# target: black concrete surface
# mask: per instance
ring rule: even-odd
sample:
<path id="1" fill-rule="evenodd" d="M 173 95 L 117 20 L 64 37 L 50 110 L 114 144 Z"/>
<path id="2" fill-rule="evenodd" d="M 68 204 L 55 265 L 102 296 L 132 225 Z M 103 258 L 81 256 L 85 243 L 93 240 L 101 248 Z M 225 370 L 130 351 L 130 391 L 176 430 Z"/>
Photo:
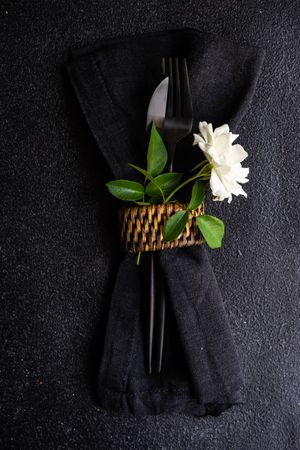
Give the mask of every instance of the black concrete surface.
<path id="1" fill-rule="evenodd" d="M 300 312 L 298 286 L 299 272 L 299 28 L 300 6 L 298 1 L 194 1 L 75 1 L 4 1 L 0 4 L 0 105 L 1 127 L 0 182 L 1 214 L 1 373 L 1 449 L 151 449 L 276 450 L 300 448 Z M 266 49 L 266 57 L 253 100 L 239 128 L 240 141 L 249 152 L 250 182 L 247 186 L 248 200 L 235 199 L 231 205 L 223 204 L 220 209 L 228 228 L 224 245 L 220 252 L 211 252 L 211 259 L 224 299 L 245 379 L 245 404 L 231 408 L 218 417 L 193 418 L 186 416 L 163 416 L 139 418 L 110 415 L 96 404 L 96 379 L 109 298 L 119 253 L 118 245 L 113 237 L 111 219 L 114 207 L 103 183 L 112 177 L 83 118 L 66 75 L 62 67 L 70 48 L 81 47 L 101 39 L 158 30 L 192 27 L 243 43 Z"/>

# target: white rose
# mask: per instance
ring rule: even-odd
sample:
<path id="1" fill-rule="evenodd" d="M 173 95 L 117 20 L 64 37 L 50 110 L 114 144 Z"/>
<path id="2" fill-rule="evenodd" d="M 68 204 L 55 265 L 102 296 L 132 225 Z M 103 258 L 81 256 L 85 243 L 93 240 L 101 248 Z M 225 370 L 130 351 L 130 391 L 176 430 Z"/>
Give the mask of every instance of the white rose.
<path id="1" fill-rule="evenodd" d="M 207 124 L 207 122 L 200 122 L 199 125 L 200 134 L 194 134 L 194 145 L 198 145 L 211 165 L 210 185 L 215 201 L 222 201 L 227 197 L 230 204 L 232 198 L 232 194 L 239 195 L 248 196 L 239 183 L 243 184 L 249 181 L 247 178 L 250 169 L 241 167 L 241 163 L 248 155 L 242 146 L 238 144 L 232 145 L 238 135 L 234 134 L 229 131 L 229 126 L 225 124 L 213 130 L 212 124 Z"/>

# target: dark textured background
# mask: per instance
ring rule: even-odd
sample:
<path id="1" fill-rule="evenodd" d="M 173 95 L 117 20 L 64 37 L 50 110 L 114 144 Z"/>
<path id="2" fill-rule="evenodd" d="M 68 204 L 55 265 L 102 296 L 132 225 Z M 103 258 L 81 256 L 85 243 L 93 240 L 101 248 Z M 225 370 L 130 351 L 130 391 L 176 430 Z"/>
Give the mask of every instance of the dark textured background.
<path id="1" fill-rule="evenodd" d="M 297 290 L 299 271 L 299 210 L 297 185 L 299 181 L 299 28 L 300 6 L 298 1 L 171 1 L 53 1 L 44 2 L 2 1 L 0 7 L 1 73 L 0 77 L 1 151 L 1 349 L 1 448 L 29 449 L 73 449 L 77 448 L 134 449 L 300 449 L 300 308 Z M 113 214 L 112 202 L 103 184 L 111 176 L 84 121 L 62 65 L 69 47 L 80 47 L 103 38 L 181 27 L 195 27 L 242 43 L 253 44 L 266 49 L 266 58 L 253 101 L 239 129 L 241 142 L 248 151 L 251 182 L 247 185 L 248 201 L 239 198 L 221 207 L 227 230 L 224 248 L 210 255 L 221 288 L 246 382 L 244 393 L 246 404 L 229 409 L 220 416 L 197 419 L 184 416 L 161 416 L 138 419 L 112 416 L 97 407 L 95 395 L 95 383 L 114 264 L 112 259 L 119 251 L 110 231 L 109 217 Z"/>

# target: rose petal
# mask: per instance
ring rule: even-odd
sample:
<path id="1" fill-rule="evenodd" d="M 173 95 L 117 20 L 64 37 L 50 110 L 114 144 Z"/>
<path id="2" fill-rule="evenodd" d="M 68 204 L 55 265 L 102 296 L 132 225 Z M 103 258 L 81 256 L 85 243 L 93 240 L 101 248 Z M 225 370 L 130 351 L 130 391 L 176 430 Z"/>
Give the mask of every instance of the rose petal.
<path id="1" fill-rule="evenodd" d="M 198 134 L 193 134 L 194 140 L 193 145 L 196 145 L 200 143 L 201 141 L 201 143 L 205 143 L 204 139 Z"/>
<path id="2" fill-rule="evenodd" d="M 208 142 L 207 127 L 207 122 L 203 121 L 204 122 L 199 122 L 199 130 L 201 134 L 202 135 L 205 142 Z"/>
<path id="3" fill-rule="evenodd" d="M 235 196 L 244 195 L 242 196 L 247 197 L 247 194 L 243 189 L 237 182 L 236 185 L 232 191 L 232 195 L 233 193 Z"/>
<path id="4" fill-rule="evenodd" d="M 214 145 L 219 155 L 224 155 L 225 161 L 230 153 L 230 149 L 229 134 L 223 134 L 215 138 Z"/>
<path id="5" fill-rule="evenodd" d="M 234 134 L 230 132 L 229 134 L 230 136 L 230 144 L 232 144 L 239 136 L 239 134 Z"/>
<path id="6" fill-rule="evenodd" d="M 214 137 L 216 137 L 222 134 L 229 133 L 229 126 L 226 124 L 225 124 L 218 127 L 214 130 Z"/>
<path id="7" fill-rule="evenodd" d="M 225 199 L 220 197 L 215 196 L 214 198 L 213 196 L 213 201 L 222 201 Z"/>
<path id="8" fill-rule="evenodd" d="M 236 181 L 241 183 L 245 183 L 249 181 L 246 177 L 248 176 L 249 172 L 249 168 L 244 168 L 240 165 L 242 164 L 237 164 L 231 167 L 231 177 Z"/>
<path id="9" fill-rule="evenodd" d="M 239 163 L 246 159 L 248 155 L 248 154 L 240 144 L 236 144 L 232 146 L 231 149 L 229 156 L 230 163 L 233 164 Z"/>
<path id="10" fill-rule="evenodd" d="M 218 166 L 222 164 L 223 162 L 218 153 L 215 147 L 211 146 L 210 146 L 206 144 L 205 148 L 203 151 L 205 155 L 213 165 Z"/>
<path id="11" fill-rule="evenodd" d="M 232 167 L 228 165 L 218 165 L 220 166 L 215 166 L 215 168 L 219 176 L 219 177 L 223 177 L 232 172 Z"/>
<path id="12" fill-rule="evenodd" d="M 230 194 L 226 189 L 224 185 L 219 177 L 217 173 L 214 169 L 211 170 L 210 185 L 211 189 L 214 196 L 219 197 L 223 199 L 228 197 Z"/>
<path id="13" fill-rule="evenodd" d="M 240 174 L 236 177 L 236 181 L 243 184 L 243 183 L 247 183 L 249 181 L 246 177 L 248 176 L 249 172 L 249 168 L 245 168 L 241 167 L 240 172 Z"/>
<path id="14" fill-rule="evenodd" d="M 207 140 L 208 138 L 207 142 L 212 145 L 214 141 L 214 135 L 213 128 L 211 123 L 210 122 L 207 126 Z"/>

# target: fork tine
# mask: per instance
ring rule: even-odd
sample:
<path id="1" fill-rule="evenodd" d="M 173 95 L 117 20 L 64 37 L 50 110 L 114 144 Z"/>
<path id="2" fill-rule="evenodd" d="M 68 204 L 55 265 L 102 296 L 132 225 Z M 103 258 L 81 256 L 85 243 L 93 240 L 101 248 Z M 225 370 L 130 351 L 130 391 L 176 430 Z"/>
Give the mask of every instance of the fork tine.
<path id="1" fill-rule="evenodd" d="M 175 61 L 175 116 L 177 117 L 181 117 L 181 96 L 180 81 L 179 68 L 178 59 L 176 56 Z"/>
<path id="2" fill-rule="evenodd" d="M 173 116 L 173 74 L 172 63 L 172 59 L 170 56 L 169 61 L 169 75 L 168 73 L 169 78 L 168 91 L 167 99 L 166 118 L 172 118 Z"/>
<path id="3" fill-rule="evenodd" d="M 183 100 L 182 111 L 183 117 L 188 118 L 192 118 L 193 116 L 191 93 L 190 88 L 188 71 L 186 58 L 184 58 L 183 61 L 183 66 L 182 87 L 182 96 Z"/>

